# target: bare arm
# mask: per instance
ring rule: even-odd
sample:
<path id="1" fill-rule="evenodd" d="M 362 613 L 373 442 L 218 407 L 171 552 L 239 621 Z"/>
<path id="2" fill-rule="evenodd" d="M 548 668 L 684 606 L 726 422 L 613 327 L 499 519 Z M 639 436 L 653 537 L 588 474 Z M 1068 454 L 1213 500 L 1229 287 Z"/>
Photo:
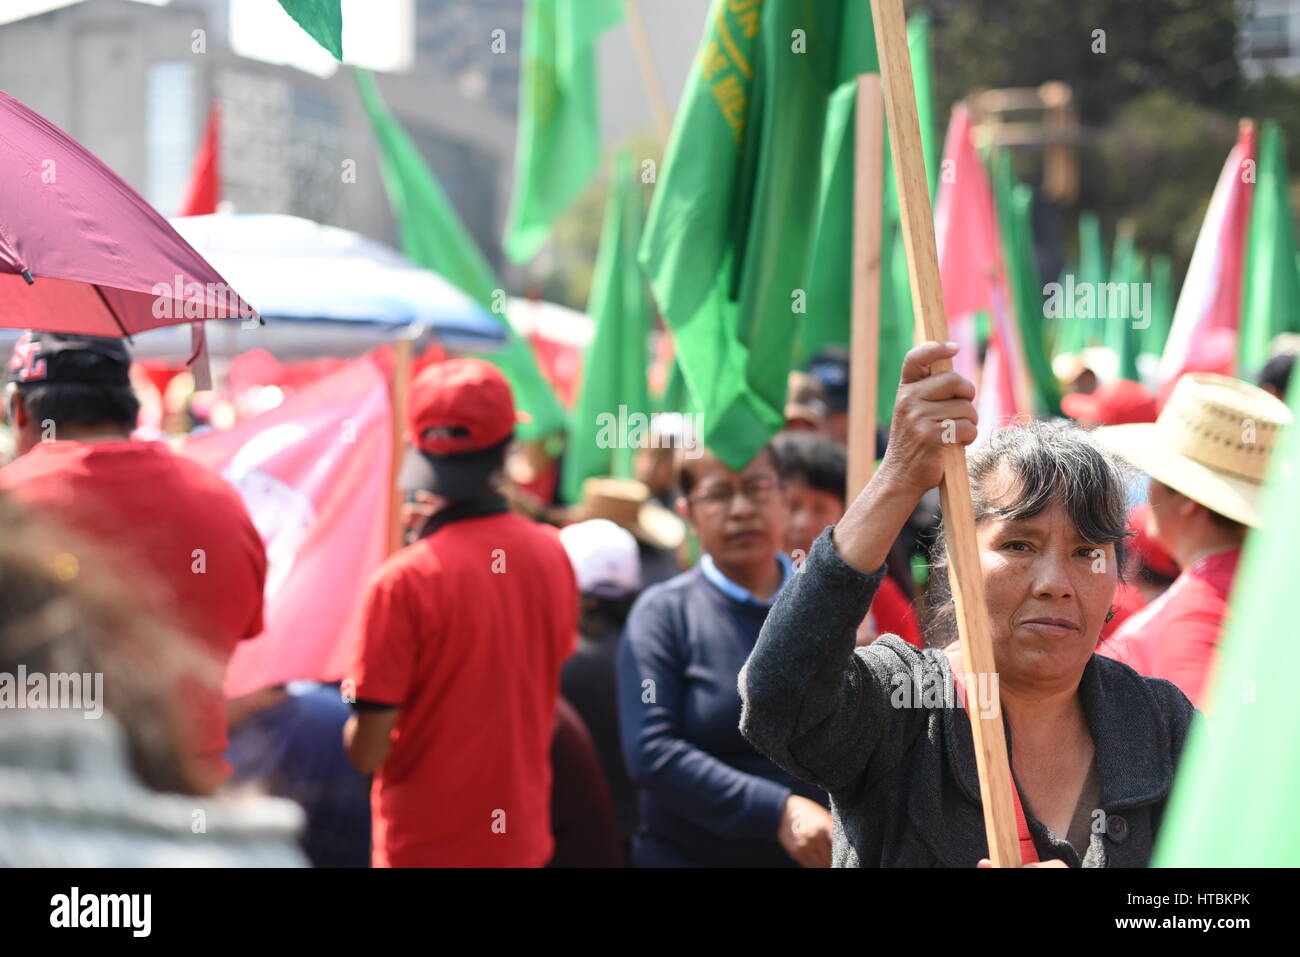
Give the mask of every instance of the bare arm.
<path id="1" fill-rule="evenodd" d="M 930 375 L 930 365 L 956 355 L 956 348 L 943 343 L 928 342 L 915 347 L 905 356 L 887 450 L 879 471 L 859 494 L 834 530 L 832 539 L 842 560 L 865 574 L 872 574 L 886 562 L 890 548 L 924 493 L 939 484 L 943 470 L 942 452 L 945 444 L 968 444 L 975 439 L 977 417 L 972 401 L 975 394 L 973 384 L 951 371 Z"/>
<path id="2" fill-rule="evenodd" d="M 391 735 L 400 709 L 393 707 L 377 710 L 368 710 L 359 712 L 350 717 L 344 727 L 344 747 L 350 761 L 359 772 L 365 775 L 372 775 L 381 766 L 388 756 L 391 746 Z"/>

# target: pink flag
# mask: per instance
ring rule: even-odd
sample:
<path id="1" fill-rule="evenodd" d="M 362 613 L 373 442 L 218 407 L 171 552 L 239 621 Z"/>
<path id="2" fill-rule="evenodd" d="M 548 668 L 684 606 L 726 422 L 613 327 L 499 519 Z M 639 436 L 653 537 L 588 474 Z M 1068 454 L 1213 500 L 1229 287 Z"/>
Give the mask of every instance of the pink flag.
<path id="1" fill-rule="evenodd" d="M 1032 411 L 1027 389 L 1027 372 L 1010 308 L 1010 294 L 991 185 L 974 146 L 969 109 L 960 103 L 954 108 L 946 139 L 935 210 L 936 239 L 943 292 L 951 339 L 962 346 L 954 362 L 954 369 L 977 385 L 981 440 L 1022 413 Z M 993 320 L 982 380 L 979 373 L 974 314 L 985 310 Z"/>
<path id="2" fill-rule="evenodd" d="M 232 697 L 295 679 L 339 680 L 352 662 L 358 633 L 356 617 L 368 578 L 387 555 L 392 433 L 389 388 L 385 373 L 371 357 L 364 357 L 291 395 L 282 405 L 229 431 L 204 434 L 188 444 L 185 453 L 214 469 L 238 488 L 267 549 L 266 630 L 257 638 L 241 644 L 230 661 L 224 690 Z"/>
<path id="3" fill-rule="evenodd" d="M 1179 376 L 1188 371 L 1210 371 L 1233 375 L 1235 368 L 1235 343 L 1240 324 L 1243 265 L 1256 165 L 1256 130 L 1252 123 L 1242 122 L 1236 144 L 1227 159 L 1212 196 L 1192 256 L 1159 367 L 1162 396 L 1166 396 Z"/>

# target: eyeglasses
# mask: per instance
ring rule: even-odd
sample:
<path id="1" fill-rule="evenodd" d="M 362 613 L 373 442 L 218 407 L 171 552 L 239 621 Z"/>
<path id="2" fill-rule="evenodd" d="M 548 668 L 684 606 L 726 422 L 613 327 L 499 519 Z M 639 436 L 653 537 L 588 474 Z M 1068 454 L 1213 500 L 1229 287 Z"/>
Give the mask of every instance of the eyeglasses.
<path id="1" fill-rule="evenodd" d="M 774 476 L 761 474 L 746 479 L 737 486 L 715 486 L 698 495 L 688 498 L 692 503 L 703 510 L 711 512 L 719 512 L 727 508 L 738 490 L 751 504 L 758 506 L 766 504 L 778 486 L 778 481 Z"/>

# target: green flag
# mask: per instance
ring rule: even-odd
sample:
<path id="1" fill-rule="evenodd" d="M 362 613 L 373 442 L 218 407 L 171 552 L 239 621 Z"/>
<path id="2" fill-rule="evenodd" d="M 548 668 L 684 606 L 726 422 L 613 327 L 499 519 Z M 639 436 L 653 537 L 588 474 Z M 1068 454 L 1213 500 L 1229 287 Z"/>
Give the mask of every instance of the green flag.
<path id="1" fill-rule="evenodd" d="M 342 44 L 342 23 L 341 0 L 278 0 L 281 6 L 303 30 L 307 33 L 322 47 L 340 61 L 343 57 Z"/>
<path id="2" fill-rule="evenodd" d="M 681 369 L 680 364 L 674 356 L 668 377 L 661 394 L 657 398 L 655 406 L 657 412 L 684 412 L 688 410 L 690 400 L 689 395 Z"/>
<path id="3" fill-rule="evenodd" d="M 1145 283 L 1144 261 L 1136 249 L 1132 232 L 1121 230 L 1116 237 L 1111 269 L 1105 292 L 1099 289 L 1097 299 L 1099 311 L 1105 307 L 1105 345 L 1114 352 L 1117 358 L 1117 378 L 1140 382 L 1136 362 L 1140 332 L 1135 325 L 1137 321 L 1131 295 L 1135 283 L 1140 286 Z M 1121 294 L 1111 295 L 1118 290 Z"/>
<path id="4" fill-rule="evenodd" d="M 1090 286 L 1092 295 L 1085 301 L 1096 302 L 1096 297 L 1106 280 L 1106 267 L 1104 245 L 1099 220 L 1095 213 L 1085 212 L 1079 216 L 1079 252 L 1078 263 L 1073 272 L 1073 283 L 1068 281 L 1069 276 L 1062 276 L 1061 284 L 1065 290 L 1076 289 L 1074 308 L 1067 304 L 1063 316 L 1058 322 L 1055 349 L 1055 354 L 1078 354 L 1086 348 L 1100 343 L 1104 330 L 1103 311 L 1099 308 L 1094 309 L 1091 315 L 1079 315 L 1080 310 L 1080 294 Z"/>
<path id="5" fill-rule="evenodd" d="M 1140 353 L 1158 357 L 1162 355 L 1172 321 L 1175 303 L 1173 291 L 1171 262 L 1167 256 L 1157 255 L 1151 258 L 1150 280 L 1151 282 L 1150 313 L 1151 322 L 1142 336 Z"/>
<path id="6" fill-rule="evenodd" d="M 782 426 L 787 376 L 805 297 L 820 188 L 821 145 L 830 93 L 859 70 L 862 47 L 871 48 L 871 34 L 861 25 L 869 15 L 865 3 L 769 0 L 761 6 L 715 0 L 682 101 L 639 253 L 662 312 L 674 332 L 677 355 L 696 405 L 704 412 L 704 442 L 730 467 L 741 470 Z M 854 52 L 842 63 L 841 49 Z"/>
<path id="7" fill-rule="evenodd" d="M 821 159 L 822 184 L 813 260 L 808 285 L 808 312 L 801 325 L 797 361 L 804 365 L 822 346 L 850 347 L 851 320 L 856 101 L 856 75 L 852 76 L 833 93 L 828 109 Z M 877 417 L 881 426 L 889 425 L 903 357 L 912 345 L 914 321 L 905 253 L 902 243 L 896 184 L 886 135 L 884 153 Z M 930 58 L 928 13 L 919 10 L 908 20 L 908 37 L 925 161 L 932 195 L 938 173 Z M 848 72 L 879 72 L 878 62 L 868 4 L 854 10 L 854 23 L 847 23 L 842 35 L 846 48 L 841 54 Z"/>
<path id="8" fill-rule="evenodd" d="M 570 503 L 580 500 L 582 483 L 585 478 L 611 474 L 621 478 L 632 478 L 633 443 L 627 440 L 636 433 L 638 419 L 647 422 L 651 407 L 647 388 L 648 342 L 650 311 L 643 277 L 636 262 L 636 250 L 640 237 L 643 215 L 640 186 L 630 154 L 623 153 L 617 158 L 615 175 L 606 205 L 603 228 L 588 307 L 596 329 L 583 363 L 582 382 L 570 424 L 570 437 L 564 462 L 562 497 Z M 622 423 L 633 423 L 625 430 Z"/>
<path id="9" fill-rule="evenodd" d="M 503 246 L 509 258 L 519 263 L 534 258 L 557 218 L 587 185 L 599 164 L 600 150 L 595 45 L 600 34 L 622 20 L 624 8 L 620 0 L 526 0 L 523 30 L 514 190 Z"/>
<path id="10" fill-rule="evenodd" d="M 500 322 L 507 337 L 507 345 L 482 357 L 499 367 L 510 381 L 517 406 L 530 420 L 521 423 L 516 433 L 524 440 L 539 439 L 564 428 L 564 413 L 552 388 L 542 376 L 528 343 L 517 335 L 504 317 L 506 293 L 413 142 L 386 108 L 369 73 L 357 69 L 355 78 L 377 140 L 383 179 L 407 258 L 437 273 L 489 311 Z"/>
<path id="11" fill-rule="evenodd" d="M 1032 222 L 1032 190 L 1027 185 L 1015 183 L 1011 154 L 1005 150 L 998 150 L 992 157 L 992 185 L 1013 307 L 1025 353 L 1025 358 L 1032 380 L 1035 402 L 1041 412 L 1060 416 L 1060 390 L 1050 364 L 1044 319 L 1044 300 L 1033 245 Z"/>
<path id="12" fill-rule="evenodd" d="M 1300 665 L 1300 642 L 1295 641 L 1295 570 L 1300 564 L 1300 510 L 1294 507 L 1296 485 L 1300 478 L 1300 429 L 1293 424 L 1300 415 L 1300 382 L 1290 386 L 1291 423 L 1274 453 L 1260 507 L 1265 523 L 1249 532 L 1230 598 L 1232 613 L 1219 646 L 1204 714 L 1195 718 L 1181 761 L 1155 851 L 1154 865 L 1174 867 L 1294 867 L 1300 858 L 1300 818 L 1296 809 L 1296 790 L 1300 783 L 1300 722 L 1295 721 L 1294 680 Z"/>
<path id="13" fill-rule="evenodd" d="M 1247 377 L 1258 371 L 1268 359 L 1270 342 L 1279 333 L 1300 331 L 1300 273 L 1296 269 L 1297 251 L 1293 217 L 1288 192 L 1288 168 L 1284 138 L 1276 122 L 1267 120 L 1262 126 L 1257 174 L 1248 232 L 1243 274 L 1243 293 L 1238 355 L 1239 373 Z"/>

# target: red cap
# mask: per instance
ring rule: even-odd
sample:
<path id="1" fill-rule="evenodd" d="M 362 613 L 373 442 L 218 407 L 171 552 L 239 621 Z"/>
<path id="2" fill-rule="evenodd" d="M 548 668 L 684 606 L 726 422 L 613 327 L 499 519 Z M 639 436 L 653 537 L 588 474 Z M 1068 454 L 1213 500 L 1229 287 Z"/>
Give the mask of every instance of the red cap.
<path id="1" fill-rule="evenodd" d="M 1061 403 L 1062 411 L 1068 416 L 1080 422 L 1107 425 L 1154 423 L 1157 417 L 1156 402 L 1150 391 L 1137 382 L 1123 379 L 1117 379 L 1099 386 L 1092 394 L 1074 393 L 1064 396 Z"/>
<path id="2" fill-rule="evenodd" d="M 422 451 L 433 456 L 457 455 L 486 449 L 505 441 L 515 429 L 517 418 L 510 386 L 498 369 L 489 363 L 475 358 L 458 358 L 432 364 L 423 370 L 411 383 L 407 405 L 408 423 L 412 443 Z"/>

